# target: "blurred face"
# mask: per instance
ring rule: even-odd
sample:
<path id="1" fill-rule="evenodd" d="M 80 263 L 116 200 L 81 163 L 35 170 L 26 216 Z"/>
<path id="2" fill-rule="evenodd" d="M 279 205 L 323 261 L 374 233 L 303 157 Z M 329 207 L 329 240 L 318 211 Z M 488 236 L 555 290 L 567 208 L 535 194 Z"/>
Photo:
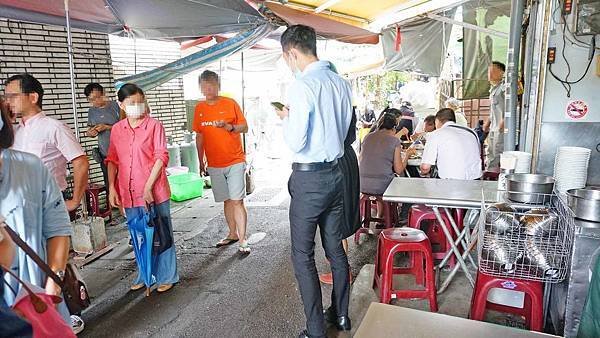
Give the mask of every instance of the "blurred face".
<path id="1" fill-rule="evenodd" d="M 21 89 L 20 81 L 13 81 L 8 83 L 5 90 L 5 96 L 10 112 L 11 110 L 14 114 L 27 115 L 33 113 L 37 113 L 40 109 L 37 105 L 37 103 L 39 96 L 37 93 L 23 93 Z"/>
<path id="2" fill-rule="evenodd" d="M 97 90 L 93 90 L 87 98 L 90 103 L 93 107 L 100 108 L 104 106 L 105 104 L 106 98 L 104 94 L 101 91 Z"/>
<path id="3" fill-rule="evenodd" d="M 436 126 L 435 123 L 426 123 L 424 128 L 425 132 L 430 132 L 434 131 Z"/>
<path id="4" fill-rule="evenodd" d="M 488 68 L 488 80 L 493 83 L 497 83 L 501 81 L 505 73 L 496 66 L 492 64 Z"/>
<path id="5" fill-rule="evenodd" d="M 142 118 L 146 116 L 148 112 L 146 101 L 144 96 L 138 93 L 130 96 L 125 99 L 120 103 L 120 107 L 125 111 L 128 118 L 134 119 L 138 119 Z"/>
<path id="6" fill-rule="evenodd" d="M 202 93 L 206 98 L 207 100 L 211 100 L 215 99 L 218 95 L 219 91 L 219 83 L 218 81 L 210 80 L 203 80 L 201 81 L 200 82 L 200 88 Z"/>

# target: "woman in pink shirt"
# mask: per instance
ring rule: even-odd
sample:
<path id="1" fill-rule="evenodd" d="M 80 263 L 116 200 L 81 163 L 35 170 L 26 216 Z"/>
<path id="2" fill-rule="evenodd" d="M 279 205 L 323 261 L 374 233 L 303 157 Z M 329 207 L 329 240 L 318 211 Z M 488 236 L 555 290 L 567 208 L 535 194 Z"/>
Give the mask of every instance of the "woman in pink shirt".
<path id="1" fill-rule="evenodd" d="M 125 84 L 118 90 L 118 99 L 121 107 L 126 113 L 127 118 L 120 121 L 113 126 L 107 158 L 109 185 L 109 199 L 112 206 L 125 209 L 127 219 L 135 219 L 142 213 L 147 212 L 147 205 L 154 204 L 157 215 L 168 220 L 171 236 L 173 235 L 170 212 L 170 190 L 167 180 L 165 168 L 168 162 L 168 155 L 165 132 L 161 122 L 147 115 L 149 111 L 143 91 L 134 84 Z M 158 286 L 157 292 L 164 292 L 170 290 L 179 280 L 177 269 L 175 245 L 158 255 L 156 262 L 155 281 Z M 145 287 L 142 277 L 139 273 L 137 278 L 130 290 L 139 290 Z"/>

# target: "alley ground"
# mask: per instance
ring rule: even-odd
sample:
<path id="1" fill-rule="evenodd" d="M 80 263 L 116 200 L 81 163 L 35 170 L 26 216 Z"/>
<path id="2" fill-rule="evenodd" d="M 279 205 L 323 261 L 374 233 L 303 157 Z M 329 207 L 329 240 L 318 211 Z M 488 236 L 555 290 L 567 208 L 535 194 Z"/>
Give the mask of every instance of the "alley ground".
<path id="1" fill-rule="evenodd" d="M 87 329 L 79 336 L 86 337 L 294 337 L 305 327 L 303 311 L 291 265 L 288 213 L 289 198 L 286 189 L 289 167 L 285 161 L 264 159 L 256 163 L 256 192 L 247 198 L 250 238 L 253 252 L 246 258 L 237 253 L 237 246 L 218 249 L 213 245 L 227 233 L 225 221 L 221 213 L 221 207 L 214 204 L 210 190 L 206 192 L 205 197 L 185 203 L 172 204 L 174 226 L 177 244 L 178 264 L 181 281 L 175 288 L 164 294 L 152 293 L 150 297 L 144 297 L 143 292 L 130 292 L 129 288 L 135 276 L 135 263 L 126 239 L 126 226 L 120 225 L 107 228 L 112 242 L 120 241 L 118 246 L 109 254 L 83 268 L 83 273 L 93 298 L 93 306 L 83 314 Z M 353 331 L 357 328 L 370 303 L 378 299 L 370 286 L 376 242 L 374 236 L 364 236 L 359 247 L 351 243 L 349 258 L 353 274 L 357 277 L 353 285 L 350 316 L 353 321 Z M 440 312 L 465 317 L 468 311 L 471 291 L 465 277 L 460 275 L 448 291 L 439 297 Z M 318 241 L 316 258 L 319 271 L 329 271 Z M 402 300 L 399 305 L 428 310 L 427 302 Z M 328 306 L 331 288 L 326 285 L 323 289 L 324 304 Z M 331 330 L 330 337 L 350 337 L 349 333 L 341 334 Z"/>

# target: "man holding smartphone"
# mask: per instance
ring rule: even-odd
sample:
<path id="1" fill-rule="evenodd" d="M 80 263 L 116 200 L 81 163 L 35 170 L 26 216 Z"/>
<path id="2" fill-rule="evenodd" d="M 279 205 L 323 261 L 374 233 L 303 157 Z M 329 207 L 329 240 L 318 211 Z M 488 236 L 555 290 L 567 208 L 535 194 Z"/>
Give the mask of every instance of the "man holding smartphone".
<path id="1" fill-rule="evenodd" d="M 248 126 L 245 118 L 239 106 L 235 100 L 218 95 L 220 84 L 218 75 L 214 72 L 206 70 L 201 74 L 199 80 L 201 91 L 205 95 L 205 100 L 198 103 L 195 109 L 193 124 L 193 129 L 196 133 L 196 143 L 200 165 L 200 172 L 210 174 L 213 194 L 216 202 L 224 202 L 224 213 L 229 229 L 228 235 L 217 243 L 217 247 L 226 246 L 240 241 L 239 253 L 250 254 L 250 248 L 246 240 L 247 212 L 243 201 L 246 195 L 245 180 L 246 159 L 241 140 L 241 134 L 248 132 Z M 205 167 L 204 160 L 205 153 L 209 167 Z"/>
<path id="2" fill-rule="evenodd" d="M 284 60 L 297 77 L 288 90 L 288 106 L 276 111 L 283 121 L 284 139 L 293 153 L 293 170 L 288 183 L 291 200 L 289 213 L 291 232 L 292 261 L 308 325 L 299 337 L 326 337 L 325 319 L 342 331 L 352 329 L 348 313 L 350 284 L 348 259 L 342 245 L 343 197 L 342 175 L 337 163 L 344 153 L 344 141 L 352 120 L 351 88 L 349 83 L 331 70 L 329 62 L 318 60 L 316 48 L 316 34 L 313 28 L 301 24 L 288 27 L 281 37 Z M 318 225 L 322 243 L 327 257 L 331 264 L 333 279 L 332 305 L 327 311 L 324 318 L 321 290 L 314 259 L 315 236 Z"/>

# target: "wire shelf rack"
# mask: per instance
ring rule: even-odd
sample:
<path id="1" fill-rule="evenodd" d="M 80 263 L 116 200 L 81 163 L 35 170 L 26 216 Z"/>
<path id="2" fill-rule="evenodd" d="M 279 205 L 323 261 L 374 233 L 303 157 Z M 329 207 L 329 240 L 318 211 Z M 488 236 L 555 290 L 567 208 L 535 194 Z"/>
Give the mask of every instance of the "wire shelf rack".
<path id="1" fill-rule="evenodd" d="M 533 194 L 529 200 L 535 203 L 514 203 L 508 198 L 515 193 L 506 192 L 506 202 L 494 204 L 488 207 L 481 213 L 479 221 L 478 244 L 479 270 L 484 274 L 493 276 L 556 283 L 560 282 L 566 278 L 569 269 L 575 228 L 573 211 L 567 206 L 563 197 L 556 191 L 551 194 Z"/>

